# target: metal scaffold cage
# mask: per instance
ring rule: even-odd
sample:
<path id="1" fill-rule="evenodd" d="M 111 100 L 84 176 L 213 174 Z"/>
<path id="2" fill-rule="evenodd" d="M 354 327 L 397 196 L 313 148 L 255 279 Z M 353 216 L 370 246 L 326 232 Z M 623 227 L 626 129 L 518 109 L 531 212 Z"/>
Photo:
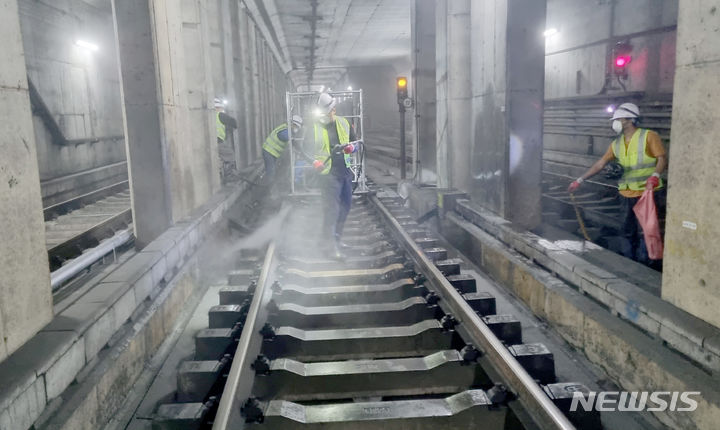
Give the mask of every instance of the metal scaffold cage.
<path id="1" fill-rule="evenodd" d="M 313 167 L 314 155 L 316 151 L 315 144 L 312 132 L 319 117 L 316 110 L 316 104 L 321 92 L 286 92 L 286 106 L 287 124 L 291 124 L 293 115 L 298 115 L 303 118 L 303 131 L 297 135 L 293 133 L 292 126 L 288 128 L 289 138 L 290 170 L 290 187 L 292 195 L 314 195 L 319 193 L 319 175 Z M 346 91 L 324 91 L 336 99 L 336 115 L 347 119 L 354 130 L 357 141 L 364 142 L 363 105 L 363 97 L 362 90 L 348 90 Z M 363 142 L 357 151 L 351 154 L 350 169 L 353 175 L 353 192 L 368 192 L 365 173 L 365 146 Z"/>

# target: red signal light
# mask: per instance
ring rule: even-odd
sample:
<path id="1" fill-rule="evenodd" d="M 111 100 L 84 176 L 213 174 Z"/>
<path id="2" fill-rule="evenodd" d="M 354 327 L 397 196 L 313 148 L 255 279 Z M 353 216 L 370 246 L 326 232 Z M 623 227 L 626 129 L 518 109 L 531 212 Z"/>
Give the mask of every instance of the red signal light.
<path id="1" fill-rule="evenodd" d="M 617 56 L 615 60 L 615 65 L 618 67 L 624 67 L 631 61 L 631 57 L 629 56 Z"/>

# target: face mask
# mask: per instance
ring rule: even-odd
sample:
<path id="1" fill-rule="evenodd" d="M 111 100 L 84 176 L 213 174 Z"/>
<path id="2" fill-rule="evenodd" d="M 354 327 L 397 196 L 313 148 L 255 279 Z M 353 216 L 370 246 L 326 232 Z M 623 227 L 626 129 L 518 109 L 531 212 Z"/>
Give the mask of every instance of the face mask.
<path id="1" fill-rule="evenodd" d="M 622 132 L 623 128 L 621 121 L 617 120 L 613 120 L 612 123 L 612 129 L 618 134 L 620 134 Z"/>
<path id="2" fill-rule="evenodd" d="M 321 123 L 325 125 L 330 123 L 331 121 L 330 117 L 327 115 L 323 115 L 319 120 Z"/>

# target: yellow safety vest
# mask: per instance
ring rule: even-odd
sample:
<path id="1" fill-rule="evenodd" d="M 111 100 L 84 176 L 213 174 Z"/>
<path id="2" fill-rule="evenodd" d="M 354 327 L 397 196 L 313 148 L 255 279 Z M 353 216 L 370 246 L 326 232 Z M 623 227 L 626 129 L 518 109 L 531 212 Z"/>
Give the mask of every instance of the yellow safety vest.
<path id="1" fill-rule="evenodd" d="M 288 143 L 283 141 L 277 136 L 280 132 L 287 129 L 287 124 L 284 123 L 279 126 L 272 130 L 272 131 L 266 139 L 262 146 L 263 149 L 272 155 L 276 158 L 279 158 L 285 150 Z"/>
<path id="2" fill-rule="evenodd" d="M 621 135 L 613 141 L 612 146 L 614 156 L 624 170 L 623 176 L 619 179 L 618 186 L 619 190 L 625 190 L 644 191 L 647 179 L 654 173 L 656 165 L 657 159 L 646 154 L 647 137 L 648 129 L 637 129 L 631 138 L 626 150 L 624 142 L 624 135 Z M 659 189 L 663 187 L 663 182 L 660 178 L 659 185 L 655 189 Z"/>
<path id="3" fill-rule="evenodd" d="M 316 123 L 314 126 L 315 159 L 323 162 L 327 161 L 325 169 L 320 173 L 324 175 L 330 173 L 332 161 L 331 154 L 330 141 L 327 130 L 325 127 Z M 350 124 L 346 118 L 337 116 L 335 121 L 340 145 L 343 145 L 349 143 Z M 351 158 L 350 154 L 344 154 L 345 163 L 348 168 L 351 164 Z"/>
<path id="4" fill-rule="evenodd" d="M 226 129 L 225 124 L 222 123 L 220 119 L 220 112 L 216 112 L 216 126 L 217 136 L 220 140 L 225 141 L 226 137 Z"/>

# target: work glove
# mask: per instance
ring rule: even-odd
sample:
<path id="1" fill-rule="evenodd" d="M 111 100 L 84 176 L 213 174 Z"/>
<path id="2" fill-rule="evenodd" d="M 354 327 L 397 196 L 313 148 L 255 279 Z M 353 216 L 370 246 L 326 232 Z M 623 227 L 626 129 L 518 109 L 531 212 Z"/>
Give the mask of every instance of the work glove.
<path id="1" fill-rule="evenodd" d="M 580 186 L 582 182 L 584 182 L 585 181 L 581 178 L 578 178 L 569 185 L 568 190 L 569 193 L 574 193 Z"/>
<path id="2" fill-rule="evenodd" d="M 659 176 L 657 176 L 653 175 L 648 178 L 646 184 L 646 189 L 653 190 L 659 185 Z"/>
<path id="3" fill-rule="evenodd" d="M 348 144 L 344 146 L 343 151 L 345 154 L 349 154 L 354 152 L 355 148 L 356 147 L 352 144 Z"/>
<path id="4" fill-rule="evenodd" d="M 324 168 L 324 164 L 322 161 L 318 160 L 314 160 L 313 163 L 313 168 L 318 171 L 322 171 Z"/>

